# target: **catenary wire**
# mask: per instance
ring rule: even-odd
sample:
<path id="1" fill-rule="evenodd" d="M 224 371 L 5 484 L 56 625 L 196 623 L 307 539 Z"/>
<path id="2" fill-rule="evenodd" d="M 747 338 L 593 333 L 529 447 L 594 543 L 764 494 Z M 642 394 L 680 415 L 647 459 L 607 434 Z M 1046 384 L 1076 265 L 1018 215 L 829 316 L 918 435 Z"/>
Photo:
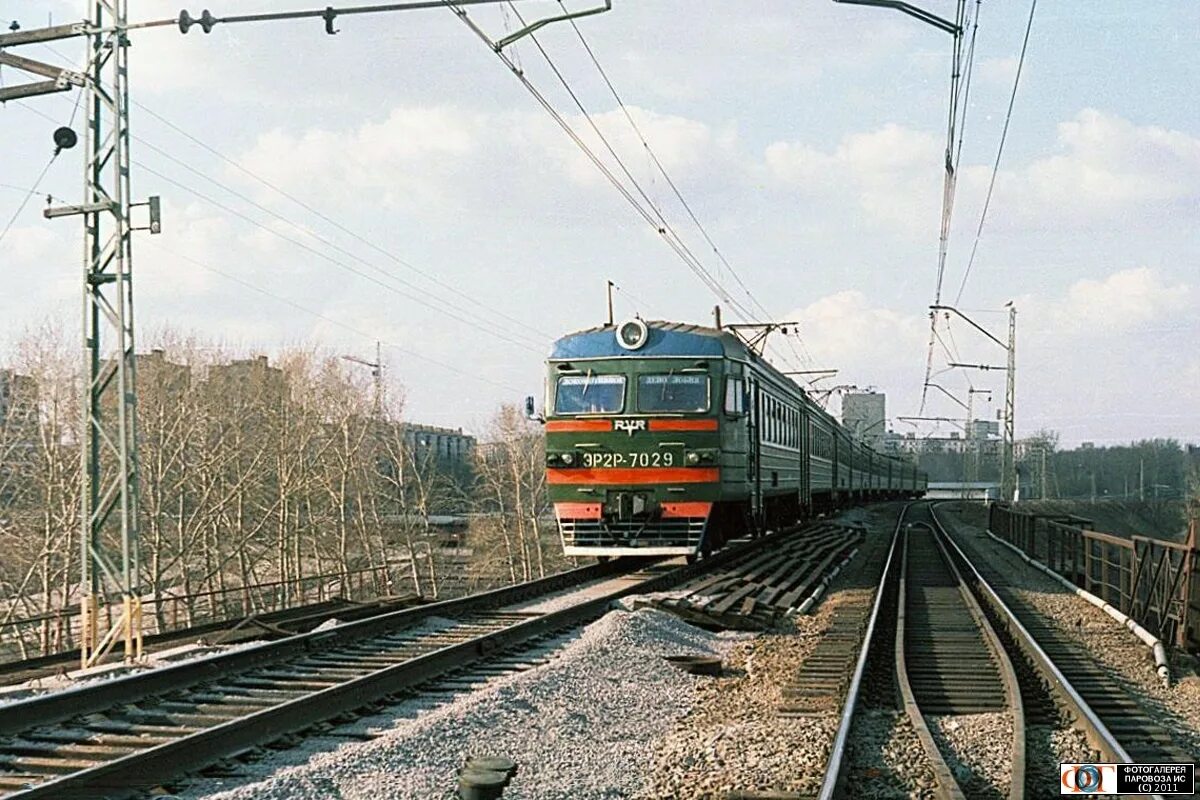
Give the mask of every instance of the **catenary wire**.
<path id="1" fill-rule="evenodd" d="M 371 341 L 377 341 L 386 346 L 459 375 L 508 391 L 521 392 L 518 388 L 464 370 L 401 345 L 388 341 L 284 297 L 274 292 L 256 285 L 244 279 L 187 255 L 173 251 L 154 242 L 149 242 L 150 246 L 170 256 L 178 258 L 206 271 L 213 273 L 269 298 Z"/>
<path id="2" fill-rule="evenodd" d="M 677 255 L 717 297 L 727 302 L 735 313 L 741 305 L 722 287 L 702 265 L 692 259 L 687 252 L 637 199 L 633 194 L 587 144 L 574 129 L 528 78 L 513 62 L 462 9 L 447 0 L 445 4 L 477 37 L 487 45 L 587 158 L 618 192 L 638 215 L 658 233 Z M 746 316 L 746 311 L 742 308 L 741 313 Z"/>
<path id="3" fill-rule="evenodd" d="M 33 196 L 39 193 L 40 184 L 45 178 L 50 168 L 57 158 L 59 152 L 55 152 L 47 162 L 35 180 L 33 186 L 29 189 L 14 213 L 11 216 L 5 226 L 0 232 L 0 243 L 2 243 L 26 207 Z"/>
<path id="4" fill-rule="evenodd" d="M 383 255 L 398 265 L 421 276 L 443 289 L 462 298 L 487 313 L 523 328 L 537 335 L 539 344 L 553 335 L 530 326 L 527 322 L 506 314 L 456 288 L 342 224 L 309 203 L 295 196 L 189 132 L 157 112 L 136 100 L 130 99 L 132 104 L 190 142 L 213 155 L 253 180 L 303 209 L 351 238 Z M 203 176 L 261 209 L 294 226 L 291 221 L 260 205 L 213 179 Z M 138 142 L 149 146 L 173 161 L 187 167 L 183 162 L 137 136 L 131 136 Z M 65 60 L 70 59 L 51 45 L 44 45 L 46 49 Z M 310 231 L 303 229 L 306 235 L 321 239 Z M 353 256 L 362 263 L 367 263 L 357 256 Z"/>
<path id="5" fill-rule="evenodd" d="M 413 300 L 431 310 L 449 317 L 515 346 L 540 355 L 543 351 L 531 343 L 519 341 L 500 331 L 481 327 L 479 322 L 460 315 L 450 302 L 426 293 L 424 298 L 404 291 L 307 244 L 270 227 L 198 190 L 178 180 L 166 175 L 135 159 L 130 162 L 151 174 L 189 193 L 203 201 L 268 233 L 400 296 Z M 24 105 L 30 110 L 44 118 L 54 120 L 39 109 Z M 382 273 L 390 278 L 403 282 L 403 280 L 386 272 Z M 223 186 L 228 191 L 254 204 L 233 190 Z M 435 300 L 450 309 L 431 304 L 430 300 Z M 309 236 L 320 239 L 310 232 L 295 226 Z M 184 164 L 190 171 L 201 174 L 194 169 Z M 152 149 L 161 151 L 153 145 L 149 145 Z M 416 291 L 424 291 L 415 286 Z M 269 209 L 263 209 L 273 214 Z"/>
<path id="6" fill-rule="evenodd" d="M 486 312 L 545 338 L 552 338 L 551 335 L 532 326 L 520 319 L 506 314 L 473 297 L 469 294 L 443 281 L 431 273 L 416 266 L 375 242 L 349 228 L 308 202 L 298 197 L 265 178 L 141 103 L 132 101 L 135 106 L 178 134 L 271 191 L 291 202 L 352 239 L 384 256 L 399 266 L 417 274 L 443 289 L 467 301 Z"/>
<path id="7" fill-rule="evenodd" d="M 772 318 L 771 314 L 750 290 L 737 271 L 721 251 L 684 196 L 631 113 L 598 57 L 575 20 L 571 18 L 570 24 L 583 48 L 655 167 L 715 255 L 728 271 L 753 305 L 768 319 Z M 797 332 L 795 339 L 785 336 L 785 342 L 797 360 L 808 365 L 813 363 L 811 354 Z M 562 0 L 558 0 L 558 4 L 565 14 L 567 10 Z M 797 352 L 796 343 L 804 353 Z"/>
<path id="8" fill-rule="evenodd" d="M 746 318 L 751 316 L 746 308 L 736 301 L 703 266 L 699 260 L 691 251 L 667 220 L 657 205 L 640 184 L 598 125 L 558 67 L 535 35 L 530 33 L 529 37 L 542 57 L 604 147 L 615 162 L 622 174 L 653 213 L 660 234 L 673 239 L 686 254 L 690 261 L 707 274 L 714 284 L 720 287 L 724 300 L 730 304 L 736 312 Z M 521 25 L 527 24 L 523 16 L 509 4 Z"/>
<path id="9" fill-rule="evenodd" d="M 981 0 L 977 0 L 970 42 L 967 53 L 965 75 L 963 69 L 962 32 L 971 23 L 965 0 L 959 1 L 957 19 L 958 26 L 953 51 L 949 109 L 947 119 L 947 133 L 941 219 L 940 224 L 934 305 L 940 305 L 941 300 L 957 184 L 957 177 L 969 106 L 968 101 L 978 32 Z M 928 397 L 928 386 L 933 366 L 935 342 L 937 336 L 938 316 L 934 311 L 930 313 L 930 331 L 919 415 L 924 413 Z M 959 119 L 959 107 L 963 110 Z"/>
<path id="10" fill-rule="evenodd" d="M 1036 10 L 1038 0 L 1032 0 L 1029 14 L 1005 119 L 984 202 L 967 266 L 960 284 L 955 301 L 956 305 L 961 299 L 973 266 L 990 205 L 1012 116 Z"/>
<path id="11" fill-rule="evenodd" d="M 432 310 L 475 328 L 483 330 L 491 336 L 531 352 L 541 353 L 541 351 L 529 345 L 509 337 L 495 330 L 481 329 L 478 322 L 462 316 L 452 311 L 428 304 L 426 300 L 402 290 L 309 245 L 274 229 L 192 187 L 162 173 L 137 160 L 131 161 L 141 169 L 195 196 L 203 201 L 311 254 L 400 296 L 413 300 Z"/>
<path id="12" fill-rule="evenodd" d="M 195 175 L 281 222 L 306 237 L 311 238 L 334 251 L 366 267 L 388 279 L 446 305 L 453 306 L 453 302 L 428 293 L 426 289 L 370 262 L 345 248 L 251 198 L 181 160 L 153 144 L 138 137 L 132 137 L 143 145 Z M 505 333 L 534 345 L 539 345 L 543 342 L 528 334 L 506 329 Z"/>

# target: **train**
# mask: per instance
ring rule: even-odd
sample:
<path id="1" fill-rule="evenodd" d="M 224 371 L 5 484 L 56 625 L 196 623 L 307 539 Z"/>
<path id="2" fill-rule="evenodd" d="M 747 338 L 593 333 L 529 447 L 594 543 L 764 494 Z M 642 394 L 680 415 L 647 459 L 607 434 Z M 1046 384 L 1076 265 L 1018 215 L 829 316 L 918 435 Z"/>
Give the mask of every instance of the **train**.
<path id="1" fill-rule="evenodd" d="M 605 558 L 624 555 L 705 557 L 731 539 L 755 535 L 859 501 L 922 497 L 928 477 L 908 461 L 874 451 L 855 439 L 804 390 L 734 332 L 725 328 L 637 318 L 570 333 L 555 341 L 548 362 L 543 415 L 547 488 L 565 555 Z M 532 414 L 533 399 L 525 401 Z"/>

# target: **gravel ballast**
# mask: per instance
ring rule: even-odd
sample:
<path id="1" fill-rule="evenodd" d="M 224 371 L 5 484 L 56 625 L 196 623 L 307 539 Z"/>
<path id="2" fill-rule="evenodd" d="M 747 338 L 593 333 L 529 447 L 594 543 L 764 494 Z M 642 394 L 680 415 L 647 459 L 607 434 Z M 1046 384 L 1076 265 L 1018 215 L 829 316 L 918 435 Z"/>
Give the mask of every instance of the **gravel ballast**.
<path id="1" fill-rule="evenodd" d="M 534 799 L 543 800 L 629 797 L 646 784 L 653 767 L 653 741 L 666 733 L 675 719 L 692 708 L 695 685 L 715 679 L 694 677 L 666 663 L 661 656 L 672 654 L 724 655 L 737 640 L 746 637 L 707 633 L 651 608 L 634 612 L 614 611 L 588 627 L 547 665 L 499 678 L 485 688 L 437 706 L 421 699 L 400 704 L 385 711 L 394 722 L 373 741 L 348 744 L 312 756 L 304 764 L 280 767 L 267 761 L 253 766 L 259 772 L 279 771 L 257 781 L 226 788 L 214 779 L 197 784 L 183 796 L 213 800 L 293 800 L 338 797 L 344 800 L 423 799 L 452 797 L 456 771 L 470 755 L 497 754 L 516 759 L 520 770 L 505 793 L 506 800 Z"/>
<path id="2" fill-rule="evenodd" d="M 1013 733 L 1012 718 L 1009 713 L 983 713 L 955 716 L 928 716 L 926 721 L 932 735 L 952 774 L 968 798 L 1007 798 L 1011 779 Z"/>
<path id="3" fill-rule="evenodd" d="M 698 684 L 692 710 L 674 726 L 666 737 L 652 746 L 657 750 L 653 779 L 636 797 L 646 800 L 720 798 L 732 791 L 773 791 L 815 794 L 820 788 L 839 720 L 839 703 L 811 704 L 814 714 L 780 716 L 780 707 L 788 704 L 782 689 L 795 681 L 799 669 L 820 645 L 835 612 L 846 603 L 862 606 L 864 615 L 869 613 L 871 589 L 883 565 L 899 505 L 875 513 L 856 508 L 835 521 L 867 523 L 869 534 L 858 554 L 838 575 L 825 598 L 812 615 L 794 617 L 787 629 L 735 645 L 728 658 L 729 672 L 717 681 Z"/>

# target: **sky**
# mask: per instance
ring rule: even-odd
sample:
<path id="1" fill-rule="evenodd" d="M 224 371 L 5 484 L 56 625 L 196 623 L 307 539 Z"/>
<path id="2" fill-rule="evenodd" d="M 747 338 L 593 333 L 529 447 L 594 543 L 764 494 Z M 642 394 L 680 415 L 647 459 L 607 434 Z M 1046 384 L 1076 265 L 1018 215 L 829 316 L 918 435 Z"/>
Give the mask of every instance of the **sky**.
<path id="1" fill-rule="evenodd" d="M 595 167 L 493 52 L 447 9 L 339 18 L 335 37 L 318 20 L 218 25 L 210 35 L 168 27 L 131 33 L 133 194 L 162 196 L 164 233 L 134 239 L 134 281 L 140 349 L 172 330 L 198 334 L 251 355 L 300 344 L 371 358 L 380 339 L 389 382 L 403 389 L 411 420 L 479 431 L 499 404 L 541 394 L 543 361 L 554 338 L 605 320 L 605 281 L 615 282 L 617 315 L 707 323 L 719 299 Z M 579 20 L 578 28 L 626 106 L 620 108 L 572 27 L 558 22 L 506 49 L 526 77 L 619 179 L 626 178 L 539 52 L 539 43 L 638 185 L 716 283 L 737 302 L 799 325 L 771 351 L 785 368 L 839 370 L 816 386 L 852 385 L 886 392 L 894 430 L 946 436 L 954 424 L 898 421 L 919 412 L 936 278 L 952 37 L 895 11 L 811 1 L 614 0 L 612 11 Z M 970 276 L 963 282 L 1009 101 L 1029 9 L 1026 2 L 979 3 L 979 20 L 942 299 L 1004 339 L 1010 300 L 1017 312 L 1016 435 L 1052 428 L 1066 445 L 1167 436 L 1200 443 L 1200 226 L 1200 59 L 1194 48 L 1200 5 L 1152 0 L 1138 4 L 1044 3 L 1037 9 L 1000 170 Z M 44 220 L 44 195 L 79 202 L 83 146 L 51 159 L 53 129 L 67 123 L 84 132 L 74 93 L 63 93 L 0 106 L 0 229 L 13 222 L 0 244 L 0 364 L 26 332 L 47 323 L 78 326 L 81 236 L 78 219 Z M 947 362 L 1002 364 L 1005 352 L 957 318 L 942 327 L 933 362 L 935 382 L 963 401 L 970 386 L 994 391 L 975 397 L 975 415 L 993 417 L 1003 401 L 1003 373 L 944 369 Z M 0 22 L 29 28 L 83 18 L 82 0 L 0 0 Z M 304 0 L 211 0 L 214 15 L 305 9 Z M 468 16 L 494 39 L 520 27 L 507 7 L 473 7 Z M 81 42 L 20 47 L 21 56 L 79 67 Z M 131 21 L 175 17 L 181 0 L 133 0 Z M 962 410 L 940 390 L 929 390 L 924 416 L 962 417 Z M 531 0 L 515 6 L 529 20 L 561 13 L 557 4 Z M 953 17 L 951 0 L 926 0 L 924 8 Z M 36 196 L 16 213 L 48 162 Z M 20 83 L 21 74 L 3 67 L 3 85 Z"/>

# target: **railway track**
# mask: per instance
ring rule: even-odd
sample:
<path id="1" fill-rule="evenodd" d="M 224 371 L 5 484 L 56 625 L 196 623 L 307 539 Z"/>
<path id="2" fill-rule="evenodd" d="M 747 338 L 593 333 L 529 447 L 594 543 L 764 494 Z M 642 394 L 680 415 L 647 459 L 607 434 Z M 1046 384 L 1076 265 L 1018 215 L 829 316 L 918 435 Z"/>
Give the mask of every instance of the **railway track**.
<path id="1" fill-rule="evenodd" d="M 1003 575 L 983 559 L 969 554 L 942 525 L 932 503 L 910 503 L 901 515 L 867 624 L 850 626 L 841 649 L 851 650 L 865 638 L 841 706 L 841 719 L 818 798 L 825 800 L 853 795 L 847 785 L 849 744 L 862 706 L 895 704 L 895 696 L 916 733 L 937 784 L 926 796 L 957 798 L 1006 795 L 1011 799 L 1047 794 L 1048 785 L 1031 783 L 1027 762 L 1054 758 L 1030 742 L 1027 727 L 1058 728 L 1066 720 L 1083 732 L 1104 761 L 1152 763 L 1193 761 L 1175 742 L 1171 732 L 1151 717 L 1101 666 L 1020 599 Z M 950 768 L 945 737 L 934 736 L 931 728 L 949 718 L 969 720 L 972 714 L 1009 714 L 1012 724 L 1012 768 L 1007 787 L 983 784 L 980 776 L 963 775 L 964 767 Z"/>
<path id="2" fill-rule="evenodd" d="M 1006 577 L 983 558 L 968 558 L 969 543 L 961 537 L 946 535 L 949 546 L 961 563 L 970 564 L 963 572 L 981 597 L 986 597 L 988 610 L 1000 622 L 1060 701 L 1064 704 L 1091 742 L 1107 761 L 1147 763 L 1191 763 L 1196 756 L 1177 745 L 1177 737 L 1140 704 L 1121 683 L 1085 652 L 1064 636 L 1020 597 Z M 931 512 L 937 522 L 936 509 Z"/>
<path id="3" fill-rule="evenodd" d="M 318 632 L 305 634 L 0 707 L 0 796 L 15 798 L 79 798 L 118 797 L 164 785 L 181 776 L 342 715 L 405 696 L 451 675 L 493 661 L 521 662 L 511 657 L 517 649 L 601 616 L 615 599 L 629 594 L 659 591 L 752 556 L 788 536 L 783 533 L 753 541 L 736 543 L 704 562 L 683 567 L 620 560 L 482 594 L 408 609 Z M 555 597 L 578 588 L 578 597 Z"/>
<path id="4" fill-rule="evenodd" d="M 939 743 L 930 727 L 950 717 L 1006 712 L 1012 721 L 1010 799 L 1024 798 L 1025 750 L 1025 724 L 1022 696 L 1015 670 L 1003 646 L 944 547 L 928 506 L 917 506 L 904 530 L 898 572 L 899 581 L 894 644 L 896 674 L 905 713 L 915 730 L 937 779 L 937 797 L 953 800 L 979 796 L 990 787 L 968 783 L 969 775 L 961 777 L 949 764 L 958 759 L 946 743 Z"/>

